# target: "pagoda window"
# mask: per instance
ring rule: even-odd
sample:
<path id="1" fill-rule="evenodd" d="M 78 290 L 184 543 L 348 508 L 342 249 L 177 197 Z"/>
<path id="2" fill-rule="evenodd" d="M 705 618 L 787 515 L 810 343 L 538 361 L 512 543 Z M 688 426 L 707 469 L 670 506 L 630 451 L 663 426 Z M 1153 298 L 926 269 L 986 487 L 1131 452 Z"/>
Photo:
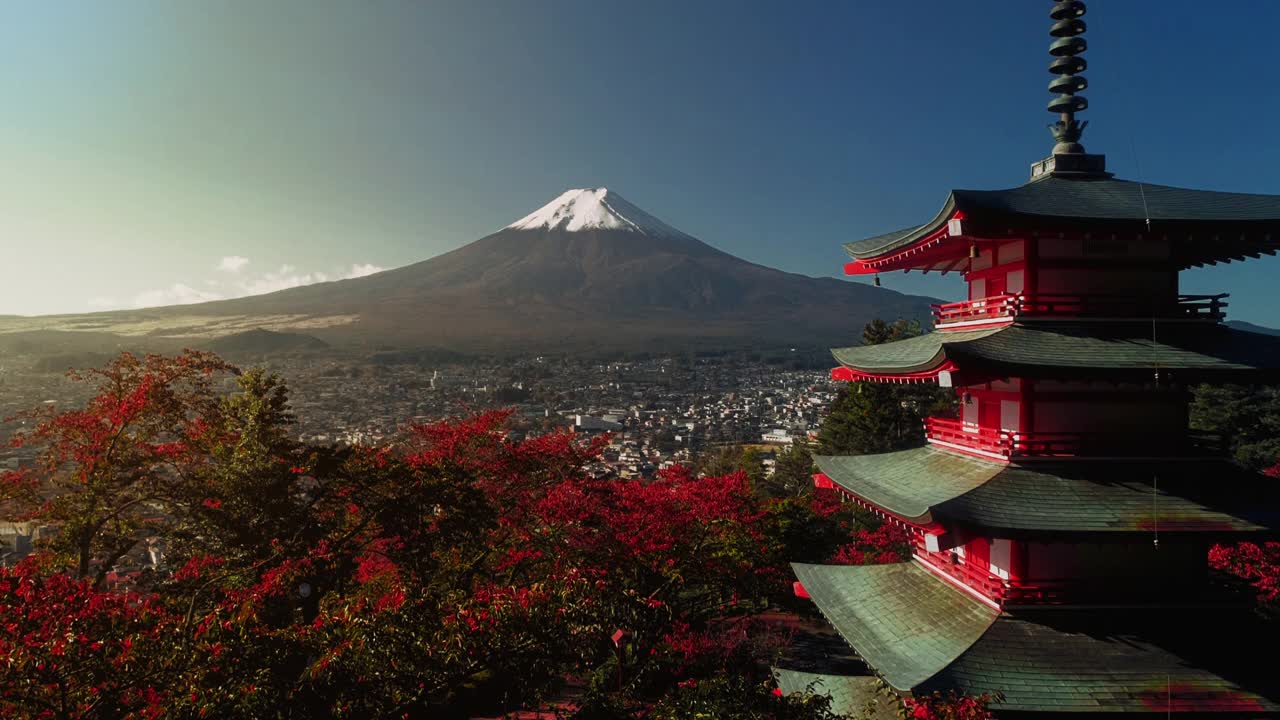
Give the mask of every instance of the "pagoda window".
<path id="1" fill-rule="evenodd" d="M 1000 414 L 999 429 L 1017 432 L 1020 428 L 1021 402 L 1017 400 L 1002 400 L 999 402 L 1000 408 Z"/>
<path id="2" fill-rule="evenodd" d="M 998 538 L 991 541 L 989 556 L 989 571 L 996 576 L 1006 580 L 1010 579 L 1013 554 L 1013 542 L 1005 538 Z"/>
<path id="3" fill-rule="evenodd" d="M 966 429 L 979 427 L 979 409 L 981 401 L 970 393 L 963 394 L 967 399 L 962 399 L 961 406 L 961 417 L 963 424 Z"/>
<path id="4" fill-rule="evenodd" d="M 1005 292 L 1009 294 L 1017 294 L 1025 292 L 1025 271 L 1021 269 L 1009 271 L 1005 278 Z"/>
<path id="5" fill-rule="evenodd" d="M 1025 260 L 1025 244 L 1022 240 L 1000 244 L 998 251 L 998 260 L 999 264 L 1007 264 Z"/>
<path id="6" fill-rule="evenodd" d="M 979 278 L 971 281 L 969 285 L 970 290 L 969 295 L 969 300 L 977 300 L 988 297 L 987 290 L 987 282 L 985 278 Z"/>

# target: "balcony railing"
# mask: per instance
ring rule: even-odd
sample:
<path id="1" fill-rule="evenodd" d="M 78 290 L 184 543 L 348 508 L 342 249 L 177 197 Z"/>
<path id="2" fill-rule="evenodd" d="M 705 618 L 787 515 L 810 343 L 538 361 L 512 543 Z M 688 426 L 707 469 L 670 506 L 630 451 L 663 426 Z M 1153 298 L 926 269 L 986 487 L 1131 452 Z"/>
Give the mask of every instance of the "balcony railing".
<path id="1" fill-rule="evenodd" d="M 927 440 L 932 443 L 976 452 L 983 455 L 1007 458 L 1011 456 L 1014 446 L 1014 434 L 1007 431 L 981 427 L 955 419 L 928 417 L 924 421 Z"/>
<path id="2" fill-rule="evenodd" d="M 1019 317 L 1079 318 L 1150 318 L 1207 320 L 1215 322 L 1224 320 L 1228 294 L 1206 295 L 1178 295 L 1175 302 L 1158 302 L 1149 297 L 1126 295 L 1094 294 L 1079 295 L 1057 294 L 1031 294 L 1020 293 L 1000 295 L 960 302 L 933 305 L 933 316 L 937 327 L 961 324 L 974 325 Z"/>
<path id="3" fill-rule="evenodd" d="M 932 312 L 936 326 L 940 326 L 958 323 L 973 323 L 1015 317 L 1018 313 L 1020 295 L 1007 294 L 960 302 L 932 305 Z"/>
<path id="4" fill-rule="evenodd" d="M 925 419 L 926 438 L 931 443 L 992 458 L 1022 459 L 1078 457 L 1199 457 L 1219 455 L 1224 450 L 1221 436 L 1199 433 L 1137 432 L 1019 432 L 982 427 L 954 419 L 930 417 Z"/>
<path id="5" fill-rule="evenodd" d="M 1223 445 L 1219 435 L 1184 433 L 1173 435 L 1169 433 L 1143 432 L 1033 432 L 1013 434 L 1012 455 L 1020 457 L 1064 457 L 1087 456 L 1120 457 L 1132 456 L 1149 457 L 1187 457 L 1216 455 L 1222 453 Z"/>

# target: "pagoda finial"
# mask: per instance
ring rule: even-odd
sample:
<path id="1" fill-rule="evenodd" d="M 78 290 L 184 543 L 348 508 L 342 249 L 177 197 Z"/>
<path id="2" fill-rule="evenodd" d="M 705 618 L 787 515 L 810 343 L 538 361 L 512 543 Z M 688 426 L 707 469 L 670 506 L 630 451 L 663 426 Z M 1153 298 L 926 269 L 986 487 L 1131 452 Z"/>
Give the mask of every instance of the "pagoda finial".
<path id="1" fill-rule="evenodd" d="M 1049 33 L 1053 39 L 1048 50 L 1053 58 L 1048 69 L 1055 76 L 1047 87 L 1054 96 L 1046 106 L 1049 111 L 1058 115 L 1060 120 L 1048 126 L 1056 142 L 1050 156 L 1032 165 L 1031 180 L 1050 176 L 1087 178 L 1111 176 L 1105 170 L 1105 156 L 1087 154 L 1080 141 L 1088 122 L 1076 120 L 1075 114 L 1088 108 L 1088 100 L 1080 93 L 1088 87 L 1087 79 L 1081 74 L 1087 67 L 1087 62 L 1081 56 L 1088 47 L 1085 38 L 1086 24 L 1082 18 L 1087 10 L 1083 0 L 1055 0 L 1049 13 L 1053 22 Z"/>
<path id="2" fill-rule="evenodd" d="M 1054 22 L 1049 32 L 1054 39 L 1048 51 L 1054 58 L 1048 70 L 1056 76 L 1049 84 L 1048 90 L 1056 96 L 1048 103 L 1047 110 L 1060 116 L 1059 121 L 1049 126 L 1057 143 L 1053 149 L 1053 154 L 1081 154 L 1085 151 L 1079 141 L 1088 123 L 1075 120 L 1075 113 L 1088 109 L 1088 101 L 1084 96 L 1076 94 L 1087 88 L 1087 79 L 1081 74 L 1088 66 L 1081 54 L 1088 48 L 1083 34 L 1087 27 L 1082 18 L 1086 11 L 1085 3 L 1080 0 L 1061 0 L 1054 3 L 1049 15 Z"/>

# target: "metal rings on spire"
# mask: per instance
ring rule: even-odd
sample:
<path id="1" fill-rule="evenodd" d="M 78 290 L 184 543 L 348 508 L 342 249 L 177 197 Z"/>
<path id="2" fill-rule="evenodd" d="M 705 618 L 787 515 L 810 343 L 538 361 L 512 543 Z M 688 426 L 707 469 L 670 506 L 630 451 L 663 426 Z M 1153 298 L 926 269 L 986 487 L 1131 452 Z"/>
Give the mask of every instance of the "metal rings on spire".
<path id="1" fill-rule="evenodd" d="M 1087 68 L 1087 62 L 1080 56 L 1087 48 L 1087 43 L 1083 35 L 1087 27 L 1082 18 L 1086 11 L 1085 3 L 1080 0 L 1061 0 L 1054 3 L 1049 15 L 1054 22 L 1049 32 L 1053 39 L 1049 51 L 1054 58 L 1048 70 L 1056 76 L 1049 84 L 1049 90 L 1056 95 L 1049 102 L 1047 108 L 1052 113 L 1064 115 L 1064 120 L 1070 120 L 1071 114 L 1087 109 L 1089 101 L 1078 93 L 1087 88 L 1087 79 L 1079 74 Z"/>

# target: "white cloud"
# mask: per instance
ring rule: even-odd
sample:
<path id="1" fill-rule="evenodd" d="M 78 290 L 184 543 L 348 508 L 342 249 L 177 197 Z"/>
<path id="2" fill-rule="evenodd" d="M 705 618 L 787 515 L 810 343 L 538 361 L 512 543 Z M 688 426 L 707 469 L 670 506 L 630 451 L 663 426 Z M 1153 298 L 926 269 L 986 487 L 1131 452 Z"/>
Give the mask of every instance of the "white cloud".
<path id="1" fill-rule="evenodd" d="M 294 266 L 285 264 L 278 271 L 265 273 L 256 280 L 240 283 L 240 295 L 258 295 L 301 286 L 329 280 L 328 274 L 322 272 L 298 273 Z"/>
<path id="2" fill-rule="evenodd" d="M 249 259 L 242 256 L 235 255 L 222 257 L 217 269 L 221 271 L 232 273 L 239 273 L 245 266 L 249 264 Z"/>
<path id="3" fill-rule="evenodd" d="M 352 265 L 351 270 L 347 273 L 342 275 L 341 279 L 352 279 L 366 276 L 387 270 L 387 268 L 370 263 L 357 263 Z"/>
<path id="4" fill-rule="evenodd" d="M 176 283 L 167 288 L 145 291 L 135 296 L 132 301 L 132 307 L 138 308 L 199 303 L 223 299 L 223 295 L 218 293 L 196 289 L 182 283 Z"/>
<path id="5" fill-rule="evenodd" d="M 284 264 L 277 270 L 264 273 L 256 277 L 246 277 L 241 272 L 249 263 L 249 259 L 239 256 L 224 256 L 216 269 L 241 276 L 237 278 L 204 279 L 196 288 L 179 281 L 166 288 L 143 291 L 130 300 L 120 301 L 110 296 L 95 296 L 86 301 L 91 311 L 101 311 L 199 303 L 268 293 L 327 281 L 364 277 L 388 269 L 372 263 L 353 263 L 349 269 L 330 273 L 318 271 L 300 272 L 294 265 Z"/>

